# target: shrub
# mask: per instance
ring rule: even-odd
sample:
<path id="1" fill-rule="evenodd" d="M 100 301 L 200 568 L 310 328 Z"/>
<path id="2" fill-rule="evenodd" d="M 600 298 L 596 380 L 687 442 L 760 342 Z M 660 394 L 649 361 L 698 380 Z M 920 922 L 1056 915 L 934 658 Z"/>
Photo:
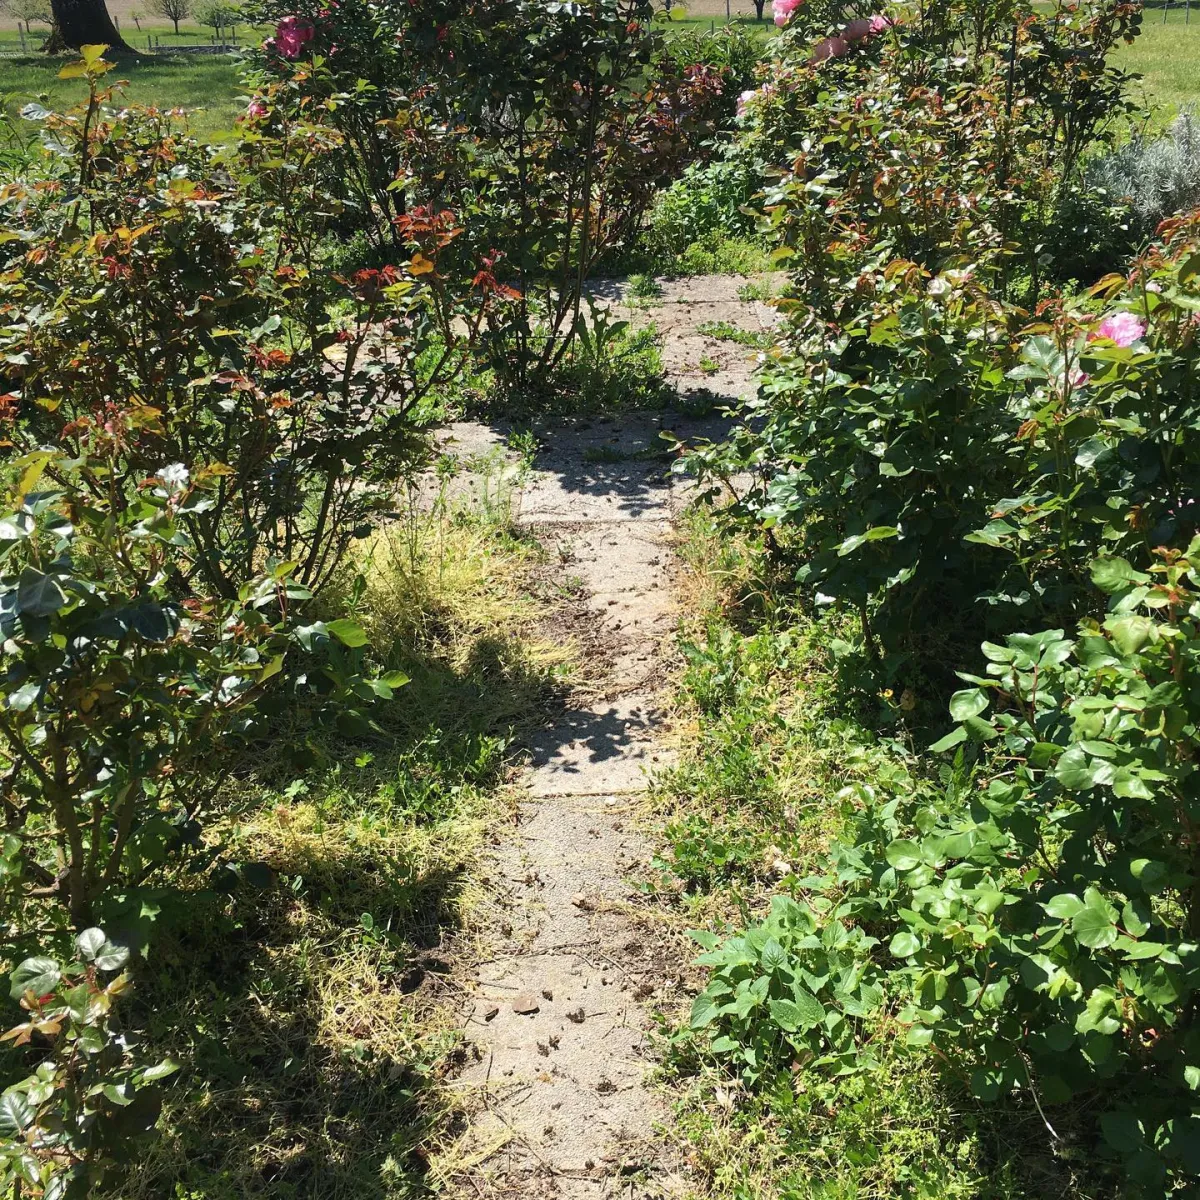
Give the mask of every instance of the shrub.
<path id="1" fill-rule="evenodd" d="M 689 246 L 714 234 L 737 239 L 749 239 L 755 233 L 755 219 L 745 212 L 758 186 L 757 168 L 732 157 L 726 157 L 688 167 L 678 179 L 660 193 L 649 213 L 647 228 L 638 247 L 665 263 L 686 252 Z"/>
<path id="2" fill-rule="evenodd" d="M 123 1162 L 136 1139 L 154 1127 L 162 1103 L 157 1083 L 178 1070 L 171 1060 L 143 1066 L 134 1053 L 131 1041 L 118 1030 L 113 1009 L 130 986 L 129 976 L 121 972 L 129 952 L 109 942 L 100 928 L 84 930 L 75 941 L 75 961 L 65 965 L 44 955 L 21 962 L 11 974 L 12 997 L 20 1001 L 28 1019 L 2 1036 L 18 1048 L 39 1037 L 51 1040 L 51 1052 L 26 1079 L 6 1088 L 0 1098 L 0 1182 L 13 1197 L 27 1194 L 66 1198 L 88 1195 L 105 1177 L 107 1169 Z"/>
<path id="3" fill-rule="evenodd" d="M 851 833 L 834 844 L 829 875 L 804 881 L 813 896 L 806 904 L 777 897 L 767 921 L 730 940 L 701 935 L 712 976 L 693 1009 L 692 1029 L 714 1029 L 711 1049 L 752 1081 L 771 1077 L 794 1059 L 834 1075 L 873 1068 L 877 1022 L 860 1023 L 882 1009 L 897 1020 L 914 1052 L 928 1048 L 961 1085 L 986 1103 L 1031 1093 L 1056 1140 L 1079 1137 L 1080 1103 L 1086 1103 L 1085 1128 L 1138 1194 L 1161 1195 L 1200 1175 L 1200 1124 L 1195 1114 L 1199 1049 L 1189 1017 L 1200 976 L 1194 939 L 1195 871 L 1189 838 L 1195 694 L 1189 683 L 1200 651 L 1195 540 L 1186 553 L 1162 551 L 1148 572 L 1114 556 L 1096 559 L 1091 575 L 1111 600 L 1106 618 L 1082 624 L 1073 639 L 1054 629 L 985 644 L 987 674 L 967 677 L 949 707 L 959 725 L 934 749 L 959 751 L 940 789 L 924 787 L 885 803 L 860 788 L 845 797 Z"/>
<path id="4" fill-rule="evenodd" d="M 1103 62 L 1116 38 L 1136 31 L 1137 13 L 1101 3 L 1040 12 L 987 5 L 912 13 L 875 39 L 842 37 L 807 61 L 806 29 L 784 34 L 781 68 L 746 106 L 744 152 L 779 164 L 762 197 L 783 260 L 795 265 L 792 295 L 779 305 L 791 318 L 744 423 L 730 440 L 692 455 L 711 482 L 732 487 L 726 519 L 762 531 L 774 565 L 787 564 L 815 602 L 857 606 L 865 638 L 889 654 L 888 671 L 917 651 L 922 681 L 976 664 L 966 648 L 986 633 L 981 664 L 949 701 L 957 728 L 931 749 L 955 760 L 887 798 L 857 785 L 842 792 L 829 872 L 783 883 L 808 899 L 775 899 L 769 918 L 726 940 L 701 935 L 712 974 L 691 1021 L 717 1056 L 767 1095 L 791 1097 L 789 1072 L 811 1063 L 835 1077 L 875 1066 L 878 1040 L 899 1027 L 912 1054 L 931 1051 L 943 1072 L 981 1101 L 1029 1104 L 1057 1150 L 1078 1157 L 1095 1143 L 1115 1194 L 1191 1193 L 1200 1170 L 1197 1046 L 1191 1029 L 1197 979 L 1191 821 L 1200 536 L 1195 405 L 1200 268 L 1199 215 L 1166 220 L 1157 245 L 1077 298 L 1053 294 L 1048 285 L 1129 233 L 1089 246 L 1054 227 L 1066 203 L 1091 203 L 1081 169 L 1119 103 L 1122 79 Z"/>
<path id="5" fill-rule="evenodd" d="M 112 111 L 98 81 L 107 64 L 91 62 L 92 97 L 81 111 L 42 117 L 53 146 L 45 180 L 16 179 L 5 192 L 5 211 L 27 252 L 0 275 L 0 347 L 17 419 L 8 436 L 23 451 L 50 443 L 110 460 L 106 500 L 116 508 L 138 500 L 141 479 L 179 462 L 211 484 L 211 505 L 178 514 L 188 539 L 172 559 L 177 588 L 213 589 L 230 601 L 270 556 L 294 563 L 294 579 L 316 593 L 335 576 L 348 548 L 389 506 L 394 482 L 421 460 L 420 428 L 431 413 L 430 392 L 459 368 L 489 297 L 486 277 L 461 289 L 470 307 L 457 301 L 436 267 L 460 228 L 449 212 L 413 211 L 396 228 L 408 256 L 403 267 L 332 275 L 320 268 L 327 219 L 343 206 L 325 187 L 337 132 L 305 121 L 272 134 L 253 121 L 240 145 L 219 159 L 172 127 L 166 116 L 133 108 Z"/>
<path id="6" fill-rule="evenodd" d="M 1197 529 L 1194 388 L 1197 353 L 1197 224 L 1192 220 L 1167 231 L 1168 240 L 1135 263 L 1129 278 L 1110 276 L 1093 290 L 1109 307 L 1108 316 L 1047 305 L 1037 323 L 1023 325 L 1024 313 L 992 297 L 968 269 L 930 276 L 909 262 L 857 274 L 855 292 L 838 293 L 832 326 L 813 317 L 793 328 L 790 350 L 777 354 L 765 375 L 763 395 L 749 410 L 763 419 L 727 447 L 701 449 L 690 459 L 715 482 L 751 462 L 757 474 L 723 516 L 771 529 L 778 554 L 823 601 L 853 605 L 864 617 L 867 636 L 885 651 L 919 651 L 945 665 L 946 639 L 967 623 L 998 634 L 1038 620 L 1067 621 L 1096 603 L 1089 594 L 1088 563 L 1101 551 L 1142 554 L 1155 545 L 1186 546 Z"/>
<path id="7" fill-rule="evenodd" d="M 320 103 L 344 136 L 339 153 L 367 228 L 384 231 L 417 206 L 453 207 L 465 230 L 459 250 L 471 263 L 486 255 L 490 273 L 508 302 L 484 326 L 483 346 L 495 372 L 522 385 L 562 360 L 579 329 L 582 284 L 598 261 L 633 235 L 654 195 L 716 126 L 725 89 L 723 69 L 678 61 L 665 52 L 649 3 L 540 6 L 516 0 L 486 5 L 380 7 L 357 1 L 292 17 L 308 37 L 267 46 L 259 103 L 284 122 Z"/>
<path id="8" fill-rule="evenodd" d="M 1129 206 L 1136 221 L 1134 236 L 1148 236 L 1166 218 L 1200 206 L 1200 124 L 1194 114 L 1183 112 L 1176 118 L 1164 136 L 1152 139 L 1136 137 L 1117 149 L 1093 162 L 1087 171 L 1087 182 L 1114 200 Z"/>
<path id="9" fill-rule="evenodd" d="M 1002 5 L 940 6 L 936 14 L 898 5 L 892 23 L 874 32 L 836 38 L 837 53 L 829 53 L 829 39 L 814 49 L 808 15 L 783 36 L 770 79 L 746 107 L 745 146 L 770 168 L 763 204 L 780 245 L 780 258 L 790 257 L 803 298 L 818 308 L 864 265 L 881 256 L 905 258 L 934 272 L 971 263 L 1002 296 L 1021 295 L 1035 302 L 1044 284 L 1046 243 L 1062 235 L 1055 223 L 1060 197 L 1076 183 L 1082 156 L 1114 113 L 1122 110 L 1123 75 L 1105 61 L 1116 41 L 1134 36 L 1139 16 L 1134 6 L 1098 2 L 1057 6 L 1050 20 L 1033 7 Z"/>

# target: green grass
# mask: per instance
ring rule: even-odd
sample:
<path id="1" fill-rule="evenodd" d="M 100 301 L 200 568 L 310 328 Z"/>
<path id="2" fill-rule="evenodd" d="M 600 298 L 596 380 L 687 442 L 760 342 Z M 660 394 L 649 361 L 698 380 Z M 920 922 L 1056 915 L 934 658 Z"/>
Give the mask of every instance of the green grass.
<path id="1" fill-rule="evenodd" d="M 1120 66 L 1143 75 L 1143 83 L 1134 89 L 1134 97 L 1144 101 L 1148 107 L 1161 109 L 1156 115 L 1158 121 L 1166 121 L 1184 106 L 1200 107 L 1200 4 L 1196 4 L 1197 10 L 1189 24 L 1184 23 L 1184 13 L 1176 9 L 1169 11 L 1167 23 L 1163 24 L 1163 10 L 1149 8 L 1145 14 L 1141 34 L 1132 46 L 1122 47 L 1115 53 L 1115 60 Z"/>
<path id="2" fill-rule="evenodd" d="M 182 22 L 178 35 L 170 23 L 163 24 L 160 19 L 152 21 L 142 18 L 140 29 L 126 17 L 119 27 L 128 44 L 138 51 L 146 52 L 160 46 L 164 50 L 174 46 L 190 46 L 211 44 L 215 30 L 195 23 Z M 39 52 L 50 28 L 45 25 L 36 25 L 31 34 L 26 35 L 24 42 L 15 28 L 0 28 L 0 53 L 17 53 L 25 49 L 32 53 Z M 255 43 L 265 35 L 250 24 L 239 24 L 234 35 L 226 39 L 227 43 L 244 47 Z"/>
<path id="3" fill-rule="evenodd" d="M 430 514 L 417 508 L 368 542 L 355 565 L 367 582 L 358 610 L 376 660 L 412 678 L 378 716 L 380 733 L 351 741 L 294 713 L 225 790 L 214 832 L 222 842 L 220 887 L 194 879 L 160 917 L 153 956 L 135 970 L 137 990 L 125 1017 L 151 1053 L 173 1056 L 183 1067 L 169 1093 L 159 1136 L 140 1150 L 135 1169 L 102 1192 L 122 1200 L 244 1200 L 293 1196 L 407 1200 L 431 1192 L 457 1165 L 438 1156 L 452 1141 L 456 1104 L 443 1084 L 461 1045 L 458 993 L 447 979 L 481 894 L 475 875 L 477 855 L 492 824 L 511 810 L 505 783 L 511 740 L 556 692 L 564 670 L 562 653 L 537 641 L 531 630 L 540 609 L 531 584 L 540 551 L 511 530 L 511 508 L 457 509 L 447 496 Z"/>
<path id="4" fill-rule="evenodd" d="M 689 16 L 669 22 L 666 27 L 669 32 L 672 28 L 703 32 L 719 31 L 727 25 L 742 32 L 753 34 L 761 38 L 764 42 L 775 36 L 778 32 L 772 21 L 769 2 L 765 11 L 765 21 L 759 22 L 754 16 L 736 15 L 727 23 L 723 14 L 716 16 Z"/>
<path id="5" fill-rule="evenodd" d="M 855 633 L 853 618 L 815 618 L 778 599 L 793 585 L 775 578 L 765 547 L 718 534 L 709 516 L 693 512 L 683 530 L 684 660 L 675 712 L 684 749 L 677 767 L 660 780 L 653 798 L 663 829 L 655 869 L 643 888 L 659 902 L 665 923 L 726 935 L 761 919 L 773 895 L 810 896 L 804 877 L 828 871 L 830 845 L 865 802 L 882 805 L 934 789 L 915 747 L 928 744 L 908 696 L 895 696 L 866 665 L 830 652 Z M 1029 1101 L 982 1106 L 929 1057 L 906 1046 L 902 1030 L 886 1012 L 864 1031 L 877 1066 L 842 1076 L 797 1061 L 768 1067 L 752 1087 L 724 1068 L 704 1036 L 689 1035 L 687 1012 L 663 1014 L 668 1034 L 666 1070 L 676 1089 L 679 1123 L 706 1200 L 1093 1200 L 1102 1194 L 1080 1140 L 1054 1145 Z M 704 977 L 697 968 L 691 981 L 698 991 Z"/>
<path id="6" fill-rule="evenodd" d="M 132 102 L 150 106 L 186 109 L 191 128 L 199 136 L 216 139 L 231 133 L 243 106 L 236 97 L 243 93 L 239 78 L 240 64 L 235 57 L 167 55 L 122 60 L 108 76 L 109 81 L 128 80 L 122 95 Z M 14 113 L 35 99 L 60 112 L 86 99 L 86 88 L 78 79 L 61 80 L 56 77 L 65 60 L 29 56 L 0 60 L 3 89 L 0 95 L 7 111 Z"/>

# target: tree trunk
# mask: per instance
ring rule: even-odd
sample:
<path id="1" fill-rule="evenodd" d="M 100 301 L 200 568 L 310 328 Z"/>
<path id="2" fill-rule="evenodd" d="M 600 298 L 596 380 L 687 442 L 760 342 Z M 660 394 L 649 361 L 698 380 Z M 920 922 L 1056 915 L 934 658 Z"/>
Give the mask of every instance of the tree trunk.
<path id="1" fill-rule="evenodd" d="M 764 17 L 765 0 L 754 0 L 757 18 L 758 21 L 762 21 Z"/>
<path id="2" fill-rule="evenodd" d="M 108 45 L 113 51 L 133 52 L 113 23 L 105 5 L 105 0 L 51 0 L 55 28 L 47 42 L 47 50 L 57 50 L 65 47 L 76 50 L 85 45 Z"/>

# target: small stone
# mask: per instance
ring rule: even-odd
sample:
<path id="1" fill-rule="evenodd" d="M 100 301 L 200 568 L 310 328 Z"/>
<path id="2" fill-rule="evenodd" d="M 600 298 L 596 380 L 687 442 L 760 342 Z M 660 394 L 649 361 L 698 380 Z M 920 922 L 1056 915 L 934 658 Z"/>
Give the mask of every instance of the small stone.
<path id="1" fill-rule="evenodd" d="M 531 993 L 522 993 L 513 1000 L 512 1007 L 513 1012 L 519 1015 L 529 1015 L 536 1014 L 540 1009 L 539 1000 Z"/>
<path id="2" fill-rule="evenodd" d="M 495 1005 L 490 1005 L 483 1014 L 483 1017 L 486 1022 L 492 1021 L 499 1013 L 499 1006 Z"/>
<path id="3" fill-rule="evenodd" d="M 551 989 L 543 988 L 541 993 L 543 998 L 548 1001 L 553 1001 L 554 997 Z"/>
<path id="4" fill-rule="evenodd" d="M 616 1084 L 606 1078 L 602 1078 L 596 1086 L 597 1092 L 604 1095 L 615 1093 L 618 1090 Z"/>
<path id="5" fill-rule="evenodd" d="M 572 905 L 582 910 L 587 911 L 592 908 L 592 904 L 587 895 L 581 891 L 573 895 L 571 899 Z"/>
<path id="6" fill-rule="evenodd" d="M 577 1024 L 582 1024 L 585 1019 L 585 1012 L 582 1005 L 575 1010 L 566 1014 L 567 1019 Z"/>

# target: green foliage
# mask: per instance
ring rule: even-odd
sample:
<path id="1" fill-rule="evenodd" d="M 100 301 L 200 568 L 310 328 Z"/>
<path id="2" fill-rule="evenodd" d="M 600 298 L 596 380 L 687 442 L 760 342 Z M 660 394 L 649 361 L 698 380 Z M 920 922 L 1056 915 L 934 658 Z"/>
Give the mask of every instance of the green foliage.
<path id="1" fill-rule="evenodd" d="M 1054 295 L 1053 281 L 1113 268 L 1133 240 L 1082 172 L 1122 105 L 1123 78 L 1106 63 L 1115 42 L 1136 32 L 1140 14 L 1121 4 L 1036 8 L 993 4 L 898 10 L 893 27 L 809 52 L 811 10 L 791 23 L 772 80 L 747 101 L 740 152 L 776 164 L 765 176 L 761 207 L 794 280 L 780 307 L 790 318 L 742 429 L 691 457 L 711 481 L 710 500 L 734 492 L 720 518 L 762 539 L 773 569 L 792 572 L 804 602 L 856 612 L 877 681 L 908 683 L 889 719 L 922 740 L 919 689 L 939 691 L 960 667 L 959 689 L 948 698 L 956 728 L 931 747 L 954 765 L 921 765 L 906 789 L 851 780 L 826 813 L 833 841 L 801 879 L 786 860 L 769 917 L 724 940 L 703 934 L 708 981 L 693 1010 L 693 1037 L 776 1109 L 785 1070 L 810 1064 L 827 1080 L 884 1070 L 879 1040 L 900 1029 L 906 1056 L 932 1055 L 950 1086 L 982 1103 L 1032 1110 L 1062 1160 L 1093 1156 L 1087 1170 L 1105 1194 L 1156 1196 L 1193 1190 L 1200 1163 L 1191 1013 L 1196 981 L 1191 786 L 1197 598 L 1195 391 L 1200 268 L 1195 215 L 1168 220 L 1151 249 L 1080 297 Z M 695 856 L 737 869 L 717 837 L 686 860 L 691 878 L 712 885 Z M 687 680 L 704 709 L 719 675 Z M 701 731 L 718 762 L 728 721 Z M 837 638 L 830 647 L 845 668 L 857 647 Z M 1065 211 L 1085 214 L 1075 231 L 1061 229 Z"/>
<path id="2" fill-rule="evenodd" d="M 695 1031 L 715 1026 L 718 1034 L 711 1043 L 712 1052 L 729 1057 L 749 1084 L 784 1054 L 804 1065 L 841 1074 L 868 1069 L 875 1064 L 869 1049 L 859 1049 L 858 1020 L 875 1016 L 884 1001 L 877 970 L 870 964 L 870 951 L 876 941 L 856 926 L 848 929 L 833 916 L 820 926 L 809 909 L 783 896 L 774 897 L 769 917 L 740 936 L 722 941 L 711 933 L 694 932 L 692 936 L 707 950 L 696 962 L 712 969 L 706 987 L 693 1004 L 690 1026 Z"/>
<path id="3" fill-rule="evenodd" d="M 178 554 L 181 582 L 201 581 L 230 599 L 266 556 L 296 563 L 295 578 L 316 593 L 335 575 L 347 549 L 389 503 L 388 488 L 420 452 L 413 433 L 428 416 L 427 395 L 462 363 L 467 339 L 455 333 L 457 317 L 471 330 L 482 317 L 479 291 L 470 309 L 451 300 L 441 282 L 419 272 L 457 233 L 449 214 L 409 217 L 403 233 L 419 271 L 359 271 L 346 278 L 314 270 L 327 219 L 342 203 L 322 190 L 334 133 L 311 125 L 292 127 L 276 139 L 255 131 L 219 162 L 171 128 L 166 118 L 134 109 L 102 113 L 107 96 L 97 91 L 85 111 L 44 119 L 57 150 L 48 164 L 53 180 L 80 179 L 80 196 L 65 203 L 59 189 L 22 181 L 9 191 L 8 208 L 28 254 L 6 271 L 3 302 L 8 319 L 1 339 L 11 383 L 23 396 L 14 442 L 28 451 L 49 440 L 110 459 L 116 497 L 134 497 L 139 480 L 169 463 L 181 463 L 212 488 L 213 505 L 180 515 L 192 549 Z M 88 227 L 80 228 L 80 204 L 86 204 Z"/>
<path id="4" fill-rule="evenodd" d="M 28 954 L 15 995 L 31 1013 L 4 1072 L 28 1072 L 37 1043 L 52 1040 L 52 1057 L 6 1096 L 12 1134 L 23 1137 L 12 1177 L 52 1195 L 83 1194 L 105 1163 L 127 1161 L 124 1134 L 155 1124 L 151 1081 L 104 1022 L 125 977 L 101 987 L 95 972 L 148 947 L 157 917 L 170 924 L 205 883 L 217 892 L 269 885 L 272 872 L 225 843 L 219 796 L 254 741 L 260 746 L 302 715 L 319 716 L 345 740 L 381 734 L 375 706 L 409 681 L 402 669 L 384 669 L 355 611 L 369 585 L 346 568 L 353 549 L 394 506 L 397 481 L 421 466 L 432 390 L 455 374 L 490 305 L 489 288 L 470 279 L 452 291 L 437 266 L 459 230 L 450 212 L 409 212 L 395 230 L 408 266 L 335 275 L 322 270 L 323 242 L 344 205 L 326 189 L 340 133 L 319 123 L 248 127 L 240 144 L 214 156 L 156 112 L 112 108 L 100 46 L 63 71 L 89 83 L 88 103 L 65 116 L 39 111 L 44 149 L 37 167 L 21 157 L 2 192 L 7 231 L 0 249 L 0 438 L 8 451 L 0 535 L 0 750 L 5 818 L 0 894 L 13 952 Z M 84 965 L 57 966 L 74 928 Z"/>
<path id="5" fill-rule="evenodd" d="M 222 776 L 211 763 L 212 741 L 233 736 L 295 639 L 285 616 L 290 602 L 308 594 L 291 583 L 287 564 L 245 584 L 236 600 L 193 593 L 186 601 L 172 594 L 170 563 L 177 542 L 184 541 L 181 513 L 211 505 L 211 490 L 191 483 L 182 467 L 167 468 L 143 490 L 137 503 L 119 510 L 87 495 L 84 479 L 107 464 L 87 457 L 77 467 L 63 456 L 48 452 L 26 458 L 21 503 L 0 522 L 0 634 L 4 640 L 0 733 L 9 767 L 4 889 L 10 910 L 19 911 L 25 894 L 60 899 L 77 929 L 94 922 L 96 905 L 109 890 L 141 905 L 123 889 L 138 886 L 171 857 L 199 845 L 199 818 Z"/>
<path id="6" fill-rule="evenodd" d="M 978 1099 L 991 1102 L 1030 1088 L 1054 1123 L 1058 1106 L 1103 1093 L 1098 1131 L 1106 1153 L 1135 1185 L 1156 1194 L 1200 1170 L 1193 1092 L 1200 1077 L 1188 1014 L 1199 978 L 1195 942 L 1193 847 L 1177 831 L 1190 828 L 1194 694 L 1179 681 L 1192 678 L 1200 640 L 1196 577 L 1190 558 L 1167 552 L 1149 574 L 1116 557 L 1097 560 L 1093 576 L 1113 600 L 1106 620 L 1082 626 L 1075 640 L 1054 629 L 984 646 L 989 668 L 950 700 L 957 728 L 934 749 L 964 745 L 942 789 L 880 804 L 865 792 L 849 837 L 834 846 L 832 872 L 808 883 L 817 896 L 802 908 L 777 898 L 769 922 L 711 949 L 699 962 L 715 969 L 693 1012 L 694 1029 L 716 1022 L 731 1032 L 710 1045 L 749 1076 L 799 1050 L 796 1025 L 815 1064 L 833 1071 L 870 1069 L 876 1060 L 870 1035 L 847 1045 L 842 1015 L 858 1017 L 865 998 L 877 1008 L 885 993 L 910 1047 L 931 1049 Z M 815 997 L 806 1017 L 777 1001 L 790 995 Z"/>
<path id="7" fill-rule="evenodd" d="M 656 196 L 636 241 L 608 263 L 612 269 L 672 276 L 715 273 L 755 274 L 768 268 L 767 247 L 755 234 L 755 219 L 745 211 L 758 187 L 758 168 L 742 161 L 726 148 L 721 155 L 704 164 L 693 164 Z"/>
<path id="8" fill-rule="evenodd" d="M 1093 289 L 1113 306 L 1103 322 L 1096 313 L 1045 309 L 1045 320 L 1021 328 L 1023 314 L 988 295 L 969 272 L 947 271 L 933 278 L 908 263 L 860 277 L 870 294 L 869 308 L 854 294 L 838 310 L 845 325 L 837 336 L 813 319 L 793 331 L 791 346 L 769 366 L 762 399 L 750 407 L 765 420 L 727 446 L 701 449 L 692 457 L 717 481 L 750 457 L 772 463 L 772 472 L 742 492 L 726 519 L 752 519 L 774 531 L 799 580 L 828 602 L 848 603 L 868 615 L 868 633 L 887 651 L 931 650 L 926 632 L 935 609 L 971 612 L 993 632 L 1036 619 L 1063 620 L 1090 604 L 1088 564 L 1102 550 L 1131 554 L 1158 545 L 1186 545 L 1196 526 L 1190 498 L 1198 487 L 1193 388 L 1197 346 L 1192 314 L 1200 292 L 1194 226 L 1181 223 L 1168 243 L 1135 263 L 1132 286 L 1115 276 Z M 1118 343 L 1104 333 L 1114 321 L 1125 331 Z"/>
<path id="9" fill-rule="evenodd" d="M 127 963 L 128 951 L 111 943 L 100 928 L 89 928 L 75 938 L 76 961 L 66 964 L 45 956 L 25 960 L 10 974 L 12 995 L 27 1013 L 26 1021 L 4 1034 L 4 1040 L 21 1047 L 37 1036 L 51 1041 L 51 1051 L 32 1075 L 6 1088 L 0 1098 L 0 1182 L 12 1195 L 35 1194 L 65 1199 L 90 1195 L 111 1168 L 121 1163 L 136 1140 L 153 1128 L 163 1101 L 157 1083 L 179 1069 L 169 1058 L 148 1066 L 139 1062 L 128 1038 L 117 1031 L 113 1006 L 131 984 L 127 973 L 115 974 Z"/>
<path id="10" fill-rule="evenodd" d="M 715 129 L 726 88 L 724 68 L 678 61 L 664 44 L 649 2 L 550 6 L 510 0 L 502 4 L 383 6 L 356 1 L 302 15 L 312 36 L 301 56 L 280 45 L 269 51 L 259 81 L 269 121 L 286 120 L 319 101 L 343 135 L 340 172 L 356 198 L 358 214 L 377 245 L 397 249 L 387 217 L 400 217 L 420 206 L 454 208 L 465 231 L 459 250 L 473 264 L 487 258 L 479 279 L 506 303 L 484 329 L 481 344 L 492 370 L 509 382 L 525 387 L 564 360 L 580 328 L 583 283 L 599 261 L 633 236 L 656 190 L 698 151 L 692 149 Z"/>

